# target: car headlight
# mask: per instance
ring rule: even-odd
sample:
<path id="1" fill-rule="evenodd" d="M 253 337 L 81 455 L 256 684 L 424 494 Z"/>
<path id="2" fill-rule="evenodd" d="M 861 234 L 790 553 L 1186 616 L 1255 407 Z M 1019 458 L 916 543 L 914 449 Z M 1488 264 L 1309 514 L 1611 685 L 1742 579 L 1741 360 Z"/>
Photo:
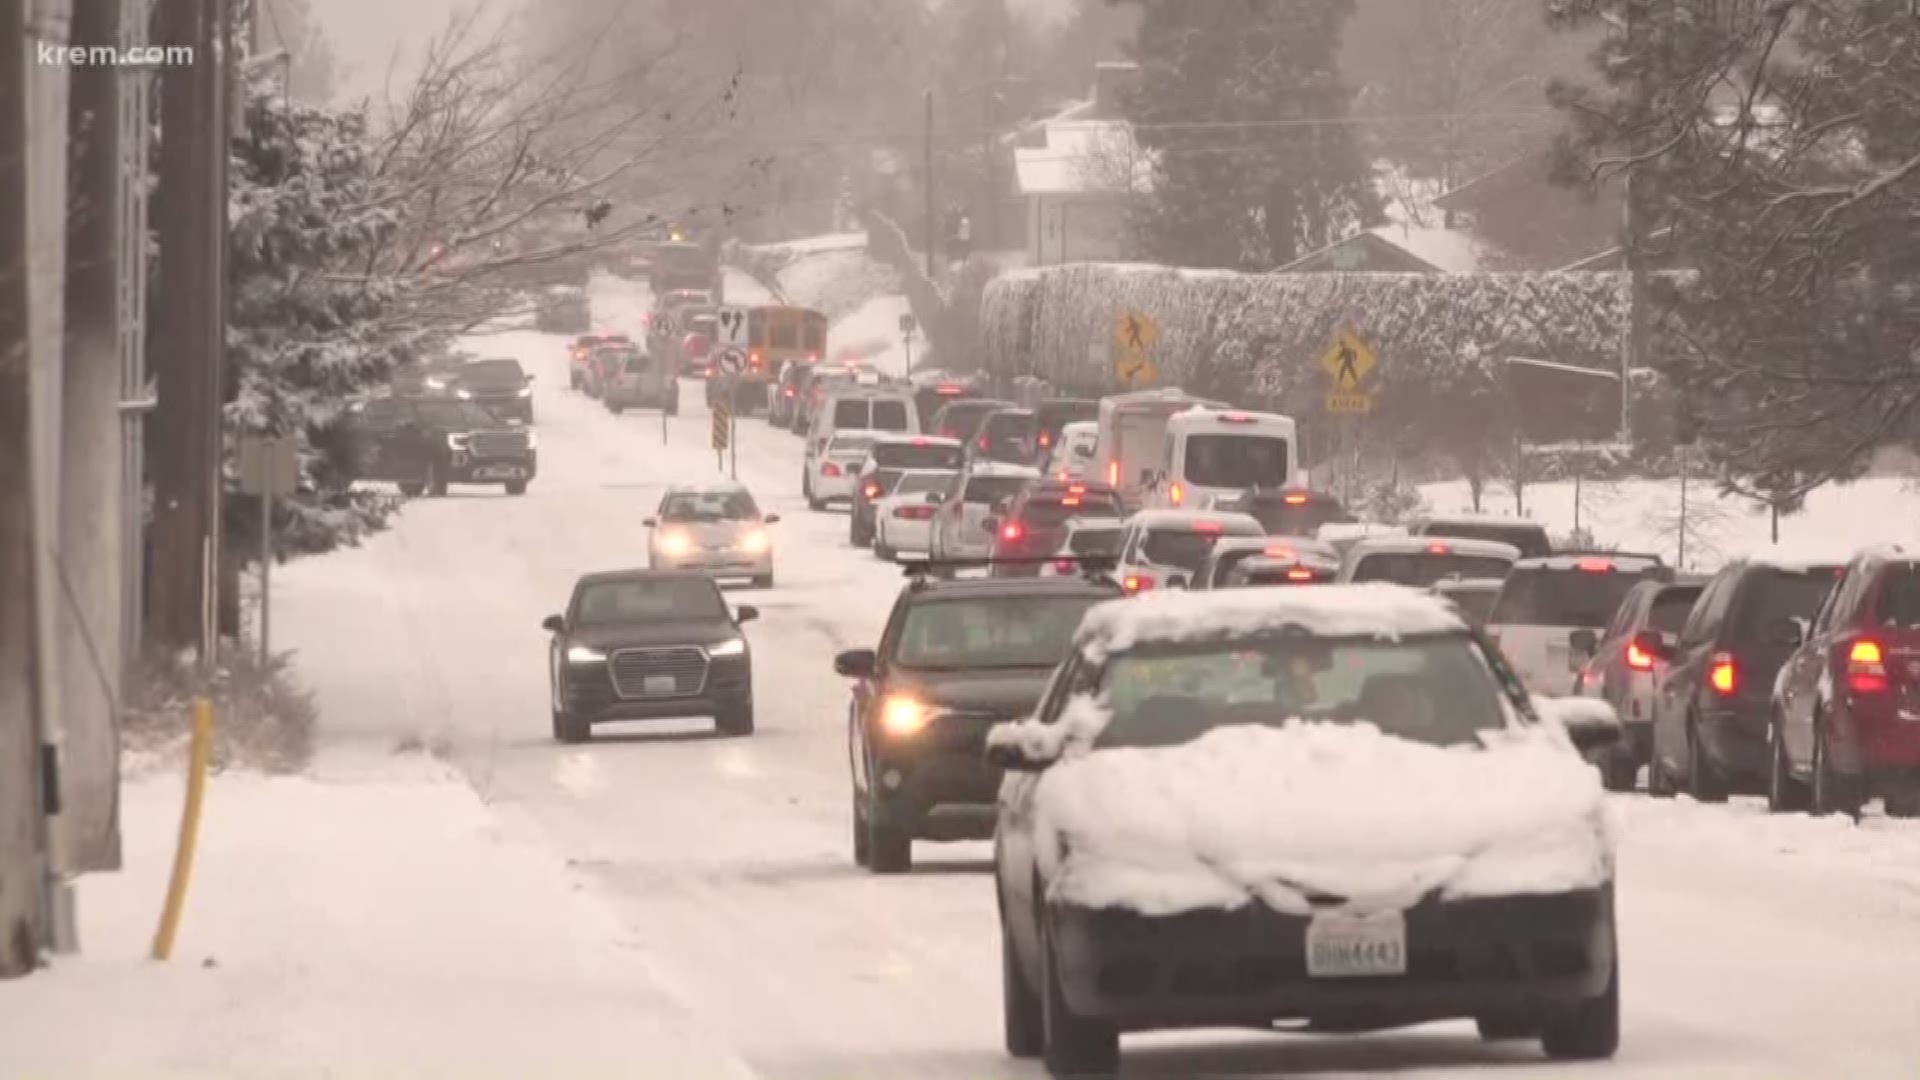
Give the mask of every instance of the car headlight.
<path id="1" fill-rule="evenodd" d="M 527 398 L 531 397 L 532 393 L 531 387 L 523 387 L 518 393 L 518 397 L 523 398 Z"/>
<path id="2" fill-rule="evenodd" d="M 660 535 L 656 542 L 658 549 L 662 554 L 673 556 L 684 555 L 690 552 L 692 546 L 690 537 L 686 533 L 670 532 Z"/>
<path id="3" fill-rule="evenodd" d="M 755 530 L 744 535 L 740 540 L 738 545 L 741 551 L 755 554 L 767 552 L 770 546 L 770 540 L 767 533 L 763 530 Z"/>
<path id="4" fill-rule="evenodd" d="M 429 389 L 438 391 L 446 389 L 446 383 L 444 379 L 436 378 L 429 378 L 425 380 L 424 386 Z"/>
<path id="5" fill-rule="evenodd" d="M 526 430 L 527 448 L 529 451 L 538 449 L 538 442 L 537 435 L 534 431 Z"/>
<path id="6" fill-rule="evenodd" d="M 735 657 L 744 655 L 748 649 L 744 638 L 735 638 L 708 646 L 707 651 L 711 657 Z"/>
<path id="7" fill-rule="evenodd" d="M 914 698 L 902 695 L 888 697 L 882 704 L 881 725 L 889 733 L 896 736 L 911 736 L 923 729 L 928 722 L 929 714 L 925 706 Z"/>
<path id="8" fill-rule="evenodd" d="M 570 663 L 585 664 L 601 662 L 605 661 L 606 656 L 603 651 L 580 645 L 574 645 L 567 650 L 567 658 Z"/>
<path id="9" fill-rule="evenodd" d="M 468 450 L 469 442 L 469 435 L 462 433 L 447 434 L 447 442 L 450 449 L 460 451 Z"/>
<path id="10" fill-rule="evenodd" d="M 471 400 L 473 395 L 471 391 L 464 389 L 459 389 L 455 391 L 455 396 L 461 400 Z"/>

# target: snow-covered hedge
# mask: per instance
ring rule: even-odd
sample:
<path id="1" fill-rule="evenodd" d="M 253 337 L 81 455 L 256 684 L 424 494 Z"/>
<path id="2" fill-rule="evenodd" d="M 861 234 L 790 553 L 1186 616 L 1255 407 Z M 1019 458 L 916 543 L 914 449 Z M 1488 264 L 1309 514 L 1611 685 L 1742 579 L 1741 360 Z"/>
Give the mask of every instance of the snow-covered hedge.
<path id="1" fill-rule="evenodd" d="M 1485 379 L 1504 356 L 1524 356 L 1604 368 L 1617 366 L 1627 314 L 1627 277 L 1618 273 L 1373 274 L 1366 273 L 1246 274 L 1118 264 L 1081 264 L 1000 275 L 984 292 L 981 315 L 989 367 L 1003 376 L 1035 375 L 1083 392 L 1106 392 L 1117 388 L 1107 350 L 1116 318 L 1130 308 L 1150 314 L 1161 326 L 1156 358 L 1162 382 L 1245 404 L 1301 411 L 1316 408 L 1329 386 L 1317 362 L 1343 326 L 1355 329 L 1371 344 L 1380 361 L 1371 378 L 1378 410 L 1444 394 L 1464 379 Z"/>

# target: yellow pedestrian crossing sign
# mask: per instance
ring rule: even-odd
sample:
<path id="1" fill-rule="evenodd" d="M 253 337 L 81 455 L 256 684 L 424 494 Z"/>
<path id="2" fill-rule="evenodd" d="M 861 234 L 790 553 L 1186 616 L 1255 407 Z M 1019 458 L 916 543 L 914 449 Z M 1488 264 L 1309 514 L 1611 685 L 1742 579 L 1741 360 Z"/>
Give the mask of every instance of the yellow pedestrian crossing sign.
<path id="1" fill-rule="evenodd" d="M 1159 341 L 1159 327 L 1151 317 L 1136 310 L 1129 309 L 1121 314 L 1114 327 L 1114 341 L 1120 354 L 1149 352 Z"/>
<path id="2" fill-rule="evenodd" d="M 1128 387 L 1142 387 L 1152 385 L 1157 378 L 1157 368 L 1149 354 L 1143 350 L 1117 349 L 1114 358 L 1114 371 L 1119 380 Z"/>
<path id="3" fill-rule="evenodd" d="M 1320 365 L 1334 381 L 1334 392 L 1340 394 L 1361 394 L 1365 380 L 1377 363 L 1377 358 L 1368 343 L 1353 331 L 1343 329 L 1320 359 Z"/>

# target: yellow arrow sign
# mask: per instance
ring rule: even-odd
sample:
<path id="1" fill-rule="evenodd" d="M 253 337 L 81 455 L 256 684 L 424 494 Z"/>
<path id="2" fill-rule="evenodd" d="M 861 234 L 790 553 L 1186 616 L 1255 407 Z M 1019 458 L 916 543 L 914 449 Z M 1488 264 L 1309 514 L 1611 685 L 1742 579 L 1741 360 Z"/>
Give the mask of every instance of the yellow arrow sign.
<path id="1" fill-rule="evenodd" d="M 1145 352 L 1152 349 L 1159 341 L 1159 327 L 1151 317 L 1136 310 L 1128 310 L 1121 315 L 1114 327 L 1114 342 L 1121 351 Z"/>
<path id="2" fill-rule="evenodd" d="M 1366 341 L 1352 330 L 1342 330 L 1320 360 L 1320 365 L 1334 381 L 1336 394 L 1359 394 L 1368 375 L 1377 364 L 1377 357 Z"/>

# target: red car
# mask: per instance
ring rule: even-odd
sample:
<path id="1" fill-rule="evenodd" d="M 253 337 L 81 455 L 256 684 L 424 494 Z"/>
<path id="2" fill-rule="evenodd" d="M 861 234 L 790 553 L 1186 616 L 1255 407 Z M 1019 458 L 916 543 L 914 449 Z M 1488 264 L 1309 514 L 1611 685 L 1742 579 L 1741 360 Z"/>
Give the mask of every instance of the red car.
<path id="1" fill-rule="evenodd" d="M 1768 795 L 1770 810 L 1858 813 L 1865 800 L 1883 795 L 1889 816 L 1920 817 L 1920 549 L 1893 546 L 1866 550 L 1848 564 L 1814 620 L 1794 623 L 1801 641 L 1775 681 L 1769 741 L 1771 756 Z"/>
<path id="2" fill-rule="evenodd" d="M 592 377 L 592 360 L 595 349 L 602 345 L 631 344 L 631 339 L 625 334 L 610 334 L 606 335 L 582 335 L 573 341 L 569 355 L 569 388 L 597 394 L 597 386 Z"/>
<path id="3" fill-rule="evenodd" d="M 1118 493 L 1109 486 L 1072 481 L 1041 480 L 1032 482 L 1011 500 L 1004 512 L 988 519 L 985 526 L 994 532 L 991 575 L 998 577 L 1039 577 L 1042 562 L 1057 552 L 1066 534 L 1068 523 L 1077 518 L 1124 518 Z"/>

